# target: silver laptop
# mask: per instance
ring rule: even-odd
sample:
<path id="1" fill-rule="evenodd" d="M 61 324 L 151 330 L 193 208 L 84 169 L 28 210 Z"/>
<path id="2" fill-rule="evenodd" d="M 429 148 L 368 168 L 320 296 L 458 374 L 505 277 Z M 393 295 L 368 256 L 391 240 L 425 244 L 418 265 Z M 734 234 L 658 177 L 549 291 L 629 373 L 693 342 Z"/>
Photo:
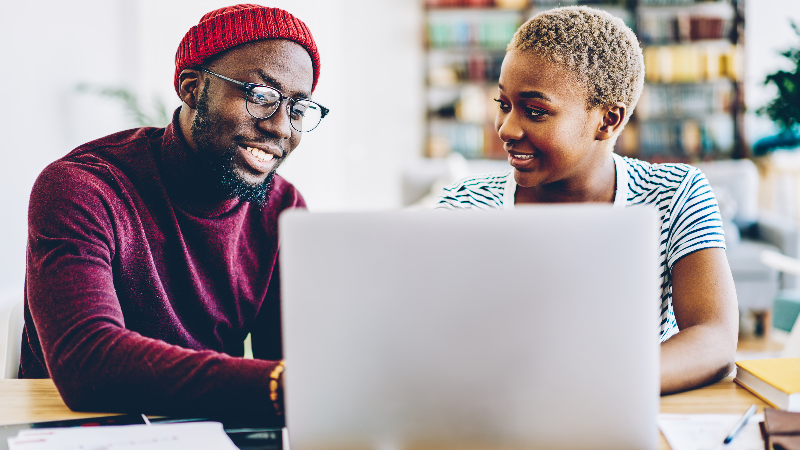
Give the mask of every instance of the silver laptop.
<path id="1" fill-rule="evenodd" d="M 594 205 L 557 205 L 493 212 L 452 212 L 286 213 L 280 219 L 282 300 L 287 424 L 292 450 L 331 449 L 490 449 L 494 448 L 591 449 L 656 449 L 657 441 L 656 416 L 659 408 L 658 283 L 657 269 L 658 229 L 655 212 L 649 209 L 616 209 Z"/>

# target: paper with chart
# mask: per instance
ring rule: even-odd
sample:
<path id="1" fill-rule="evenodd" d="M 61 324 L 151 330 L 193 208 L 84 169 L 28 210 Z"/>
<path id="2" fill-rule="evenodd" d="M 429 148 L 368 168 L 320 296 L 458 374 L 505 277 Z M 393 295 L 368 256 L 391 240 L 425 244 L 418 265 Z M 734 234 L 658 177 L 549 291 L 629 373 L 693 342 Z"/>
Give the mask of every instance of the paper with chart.
<path id="1" fill-rule="evenodd" d="M 22 430 L 16 437 L 8 438 L 8 450 L 202 450 L 206 449 L 237 450 L 237 448 L 225 433 L 221 424 L 216 422 L 197 422 L 159 425 L 140 425 L 34 429 Z"/>
<path id="2" fill-rule="evenodd" d="M 763 414 L 755 414 L 739 432 L 730 444 L 722 444 L 725 438 L 742 415 L 735 414 L 659 414 L 658 423 L 661 430 L 672 450 L 764 450 L 764 444 L 758 423 L 764 420 Z"/>

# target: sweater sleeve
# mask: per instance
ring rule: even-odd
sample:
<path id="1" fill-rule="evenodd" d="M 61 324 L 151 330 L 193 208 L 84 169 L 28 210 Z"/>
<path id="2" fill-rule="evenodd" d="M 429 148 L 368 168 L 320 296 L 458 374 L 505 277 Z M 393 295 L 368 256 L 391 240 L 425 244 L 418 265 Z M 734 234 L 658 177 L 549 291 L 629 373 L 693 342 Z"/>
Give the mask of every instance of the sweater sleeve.
<path id="1" fill-rule="evenodd" d="M 282 336 L 280 306 L 280 290 L 279 263 L 276 263 L 274 274 L 260 312 L 257 316 L 251 333 L 253 354 L 255 358 L 270 360 L 278 360 L 282 359 Z M 276 315 L 274 311 L 278 312 Z"/>
<path id="2" fill-rule="evenodd" d="M 279 360 L 283 359 L 282 344 L 281 307 L 281 286 L 279 257 L 276 256 L 273 272 L 266 295 L 254 322 L 251 332 L 253 354 L 255 358 L 270 360 Z M 282 211 L 299 208 L 304 209 L 308 208 L 305 201 L 297 190 L 281 179 L 276 197 L 279 201 L 272 206 L 277 210 Z"/>
<path id="3" fill-rule="evenodd" d="M 117 193 L 91 170 L 81 166 L 62 162 L 45 170 L 35 184 L 30 201 L 26 283 L 27 304 L 37 331 L 47 369 L 66 404 L 73 410 L 157 414 L 185 414 L 224 418 L 245 418 L 268 422 L 281 422 L 269 397 L 269 374 L 278 361 L 248 360 L 213 351 L 195 351 L 143 336 L 126 328 L 121 306 L 116 294 L 112 262 L 115 257 L 115 225 L 111 214 Z"/>

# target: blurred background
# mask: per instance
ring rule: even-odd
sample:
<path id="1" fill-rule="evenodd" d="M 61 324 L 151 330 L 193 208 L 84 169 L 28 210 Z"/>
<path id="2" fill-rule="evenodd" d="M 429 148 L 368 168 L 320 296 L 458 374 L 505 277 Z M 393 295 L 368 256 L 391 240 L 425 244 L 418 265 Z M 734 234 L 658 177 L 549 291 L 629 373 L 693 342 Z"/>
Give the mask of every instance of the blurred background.
<path id="1" fill-rule="evenodd" d="M 730 224 L 729 245 L 754 241 L 791 258 L 800 256 L 797 222 L 800 211 L 800 161 L 793 150 L 800 144 L 791 114 L 792 101 L 758 113 L 780 97 L 782 79 L 765 84 L 768 74 L 797 74 L 797 62 L 780 54 L 800 47 L 800 36 L 791 28 L 792 19 L 800 25 L 800 3 L 796 0 L 608 0 L 601 2 L 526 0 L 277 0 L 257 3 L 284 8 L 307 23 L 321 52 L 321 77 L 314 98 L 332 111 L 319 128 L 308 135 L 279 172 L 299 188 L 313 211 L 423 208 L 432 205 L 441 186 L 473 173 L 507 169 L 505 154 L 493 128 L 493 97 L 505 46 L 518 26 L 537 11 L 559 5 L 589 4 L 621 17 L 639 36 L 645 57 L 647 84 L 640 104 L 617 144 L 616 152 L 654 162 L 686 162 L 699 164 L 708 175 Z M 164 126 L 180 103 L 172 87 L 175 51 L 181 38 L 206 12 L 233 2 L 212 0 L 85 0 L 32 2 L 9 0 L 0 16 L 0 79 L 4 95 L 0 118 L 4 163 L 0 165 L 0 256 L 0 298 L 20 295 L 24 277 L 27 202 L 32 184 L 42 168 L 80 144 L 120 130 L 145 125 Z M 795 278 L 758 262 L 761 248 L 748 254 L 746 263 L 769 274 L 739 275 L 736 288 L 744 293 L 747 280 L 766 283 L 754 287 L 753 311 L 771 313 L 776 294 L 798 287 Z M 785 225 L 771 242 L 765 216 Z"/>

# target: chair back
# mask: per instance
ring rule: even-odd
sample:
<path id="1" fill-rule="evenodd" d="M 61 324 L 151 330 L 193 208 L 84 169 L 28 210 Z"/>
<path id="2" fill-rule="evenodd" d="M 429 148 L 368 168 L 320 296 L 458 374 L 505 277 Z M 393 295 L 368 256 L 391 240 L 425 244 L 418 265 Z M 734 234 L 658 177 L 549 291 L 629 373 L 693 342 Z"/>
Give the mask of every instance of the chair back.
<path id="1" fill-rule="evenodd" d="M 787 341 L 783 349 L 781 356 L 783 358 L 800 358 L 800 316 L 799 314 L 790 333 Z"/>
<path id="2" fill-rule="evenodd" d="M 13 379 L 18 377 L 21 348 L 21 343 L 24 324 L 24 299 L 15 297 L 13 301 L 7 301 L 0 304 L 0 370 L 0 378 L 7 379 Z"/>
<path id="3" fill-rule="evenodd" d="M 760 180 L 757 166 L 752 161 L 745 159 L 739 160 L 725 160 L 692 164 L 702 170 L 715 194 L 722 214 L 727 215 L 726 210 L 731 210 L 732 217 L 723 217 L 723 219 L 731 219 L 737 226 L 744 228 L 758 221 L 759 215 L 759 192 Z"/>
<path id="4" fill-rule="evenodd" d="M 763 251 L 760 257 L 761 261 L 768 266 L 772 267 L 783 272 L 800 276 L 800 260 L 770 251 Z M 785 345 L 781 355 L 782 358 L 800 358 L 800 315 L 798 315 L 794 322 L 790 332 L 789 337 Z"/>

